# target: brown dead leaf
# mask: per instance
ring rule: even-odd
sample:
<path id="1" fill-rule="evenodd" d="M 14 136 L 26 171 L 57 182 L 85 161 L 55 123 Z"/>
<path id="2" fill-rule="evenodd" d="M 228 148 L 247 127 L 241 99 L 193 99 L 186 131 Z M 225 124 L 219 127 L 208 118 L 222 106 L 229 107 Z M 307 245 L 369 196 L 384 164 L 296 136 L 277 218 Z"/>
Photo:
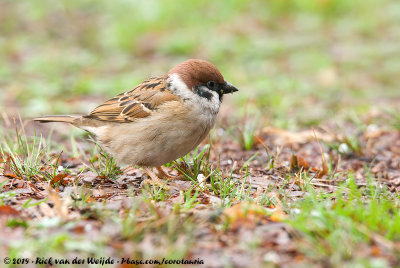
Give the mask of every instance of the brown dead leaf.
<path id="1" fill-rule="evenodd" d="M 60 216 L 65 219 L 67 218 L 69 213 L 68 206 L 67 202 L 62 200 L 60 196 L 53 188 L 49 187 L 48 192 L 49 190 L 49 199 L 54 203 L 54 207 Z"/>
<path id="2" fill-rule="evenodd" d="M 21 213 L 10 206 L 6 205 L 2 205 L 1 207 L 0 205 L 0 216 L 19 216 L 20 214 Z"/>
<path id="3" fill-rule="evenodd" d="M 383 254 L 381 254 L 381 251 L 379 247 L 380 246 L 375 245 L 371 247 L 371 255 L 376 256 L 374 257 L 379 257 Z"/>
<path id="4" fill-rule="evenodd" d="M 33 189 L 33 191 L 40 192 L 42 191 L 39 189 L 38 188 L 34 183 L 31 182 L 33 181 L 27 181 L 26 183 L 27 187 L 28 185 L 30 189 Z"/>
<path id="5" fill-rule="evenodd" d="M 12 161 L 11 156 L 8 156 L 4 164 L 3 165 L 3 175 L 6 176 L 15 178 L 17 177 L 10 167 L 11 161 Z"/>
<path id="6" fill-rule="evenodd" d="M 317 175 L 316 174 L 317 178 L 321 178 L 325 175 L 328 174 L 329 170 L 326 163 L 324 162 L 326 161 L 322 162 L 322 170 L 318 170 Z"/>
<path id="7" fill-rule="evenodd" d="M 287 216 L 281 208 L 277 206 L 271 206 L 274 210 L 272 214 L 270 215 L 270 219 L 273 221 L 277 222 L 281 222 L 283 220 L 287 218 Z"/>
<path id="8" fill-rule="evenodd" d="M 66 173 L 61 173 L 63 174 L 59 174 L 54 177 L 53 178 L 51 181 L 51 185 L 53 185 L 58 182 L 61 182 L 59 183 L 64 184 L 62 183 L 64 179 L 65 178 L 69 175 Z"/>
<path id="9" fill-rule="evenodd" d="M 200 204 L 202 204 L 206 205 L 210 204 L 210 198 L 207 196 L 203 194 L 200 194 L 198 198 Z"/>
<path id="10" fill-rule="evenodd" d="M 302 169 L 304 170 L 308 170 L 310 169 L 310 165 L 307 160 L 297 155 L 293 155 L 290 159 L 290 166 L 291 170 L 298 170 Z"/>
<path id="11" fill-rule="evenodd" d="M 71 230 L 75 233 L 78 234 L 83 234 L 85 231 L 85 229 L 83 225 L 78 225 L 76 226 Z"/>
<path id="12" fill-rule="evenodd" d="M 94 198 L 90 197 L 89 196 L 86 200 L 86 202 L 96 202 L 96 200 Z"/>
<path id="13" fill-rule="evenodd" d="M 228 222 L 234 225 L 235 225 L 236 222 L 243 220 L 247 220 L 253 223 L 253 222 L 261 220 L 261 219 L 266 217 L 266 212 L 265 208 L 254 203 L 244 202 L 246 203 L 240 203 L 228 208 L 224 211 L 224 214 Z"/>
<path id="14" fill-rule="evenodd" d="M 262 129 L 261 133 L 265 134 L 270 135 L 276 136 L 276 142 L 282 145 L 293 144 L 302 144 L 313 141 L 315 139 L 315 135 L 317 135 L 318 139 L 323 141 L 330 142 L 334 141 L 340 138 L 336 135 L 327 133 L 323 133 L 319 131 L 315 131 L 311 130 L 307 130 L 296 132 L 292 132 L 287 130 L 271 127 L 266 127 Z"/>

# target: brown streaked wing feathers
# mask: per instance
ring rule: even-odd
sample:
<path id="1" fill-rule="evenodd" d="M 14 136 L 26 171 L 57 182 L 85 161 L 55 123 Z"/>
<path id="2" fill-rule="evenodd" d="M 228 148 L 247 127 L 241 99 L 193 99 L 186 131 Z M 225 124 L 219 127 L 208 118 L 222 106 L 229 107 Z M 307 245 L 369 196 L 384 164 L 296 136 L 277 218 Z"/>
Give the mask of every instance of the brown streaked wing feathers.
<path id="1" fill-rule="evenodd" d="M 96 108 L 86 117 L 104 121 L 124 123 L 132 122 L 137 118 L 141 118 L 149 116 L 153 110 L 157 109 L 158 106 L 165 102 L 175 100 L 179 100 L 179 98 L 171 93 L 167 88 L 166 76 L 151 78 L 143 82 L 133 89 L 125 93 L 120 94 L 104 103 Z"/>

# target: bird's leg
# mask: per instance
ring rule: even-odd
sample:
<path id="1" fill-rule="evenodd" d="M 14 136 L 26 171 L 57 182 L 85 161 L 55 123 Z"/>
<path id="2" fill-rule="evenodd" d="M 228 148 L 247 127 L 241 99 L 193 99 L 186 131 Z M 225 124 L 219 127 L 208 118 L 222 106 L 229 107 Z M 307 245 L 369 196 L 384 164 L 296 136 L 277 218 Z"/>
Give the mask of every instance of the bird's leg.
<path id="1" fill-rule="evenodd" d="M 145 172 L 151 179 L 146 179 L 143 183 L 154 185 L 158 185 L 160 187 L 168 189 L 169 188 L 166 184 L 166 182 L 161 181 L 159 178 L 152 170 L 145 167 L 142 167 Z"/>
<path id="2" fill-rule="evenodd" d="M 157 167 L 156 167 L 158 175 L 159 178 L 166 179 L 183 180 L 184 180 L 184 176 L 180 175 L 176 176 L 171 175 L 164 171 L 161 166 Z"/>

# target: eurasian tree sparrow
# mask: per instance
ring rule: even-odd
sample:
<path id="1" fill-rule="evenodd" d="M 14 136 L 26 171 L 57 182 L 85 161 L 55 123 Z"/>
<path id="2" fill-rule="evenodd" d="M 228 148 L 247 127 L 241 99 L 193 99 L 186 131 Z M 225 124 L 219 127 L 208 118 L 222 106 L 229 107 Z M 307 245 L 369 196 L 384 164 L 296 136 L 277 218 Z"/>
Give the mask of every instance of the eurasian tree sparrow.
<path id="1" fill-rule="evenodd" d="M 146 80 L 131 90 L 121 94 L 107 101 L 93 110 L 89 115 L 81 116 L 72 115 L 48 116 L 33 119 L 40 122 L 66 122 L 94 134 L 102 147 L 116 159 L 118 164 L 130 164 L 142 166 L 153 180 L 158 180 L 157 176 L 145 167 L 156 167 L 164 175 L 160 166 L 185 155 L 195 148 L 206 136 L 214 125 L 224 94 L 238 91 L 233 85 L 225 81 L 219 70 L 212 64 L 204 60 L 190 59 L 172 68 L 167 74 Z"/>

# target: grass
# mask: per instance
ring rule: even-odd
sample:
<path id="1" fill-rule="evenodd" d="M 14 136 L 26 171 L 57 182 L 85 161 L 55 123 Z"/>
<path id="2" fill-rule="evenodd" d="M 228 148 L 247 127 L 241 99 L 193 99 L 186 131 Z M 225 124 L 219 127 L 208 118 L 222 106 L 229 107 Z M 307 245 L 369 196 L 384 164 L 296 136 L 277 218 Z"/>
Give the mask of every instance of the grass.
<path id="1" fill-rule="evenodd" d="M 400 215 L 398 211 L 400 199 L 398 194 L 391 192 L 371 175 L 366 168 L 367 185 L 359 187 L 352 172 L 340 176 L 345 178 L 331 193 L 315 188 L 312 183 L 314 177 L 303 169 L 296 173 L 286 170 L 287 181 L 279 190 L 272 186 L 254 194 L 251 183 L 247 178 L 251 176 L 249 169 L 250 161 L 240 169 L 242 178 L 234 178 L 236 172 L 223 170 L 218 164 L 214 169 L 210 163 L 211 146 L 206 146 L 201 149 L 196 149 L 192 155 L 185 157 L 191 164 L 185 162 L 186 171 L 193 173 L 194 167 L 198 172 L 194 179 L 205 170 L 209 180 L 200 188 L 193 183 L 193 188 L 179 192 L 179 201 L 175 201 L 169 210 L 165 206 L 172 197 L 171 193 L 163 187 L 153 186 L 144 186 L 140 199 L 134 194 L 128 206 L 122 206 L 119 212 L 97 207 L 92 189 L 76 188 L 73 197 L 73 208 L 82 214 L 74 220 L 65 221 L 60 217 L 33 222 L 10 219 L 6 226 L 14 229 L 23 228 L 27 230 L 24 236 L 24 243 L 17 239 L 9 245 L 8 255 L 17 257 L 23 252 L 39 256 L 62 256 L 68 252 L 80 257 L 88 256 L 101 257 L 106 246 L 118 247 L 119 243 L 132 243 L 137 246 L 143 243 L 151 243 L 153 251 L 135 249 L 130 255 L 136 258 L 181 258 L 187 255 L 191 247 L 198 245 L 193 232 L 203 226 L 214 226 L 218 232 L 228 234 L 238 226 L 238 222 L 250 219 L 261 222 L 270 217 L 274 217 L 273 209 L 278 208 L 288 215 L 280 220 L 292 226 L 298 249 L 306 258 L 308 263 L 333 266 L 369 265 L 386 267 L 390 262 L 381 256 L 396 258 L 399 250 L 396 241 L 400 240 Z M 115 234 L 90 237 L 89 231 L 81 231 L 83 222 L 89 219 L 101 221 L 104 226 L 112 226 L 117 229 Z M 203 204 L 204 195 L 211 195 L 221 201 L 208 208 L 212 213 L 206 218 L 193 216 Z M 294 202 L 286 188 L 292 181 L 297 182 L 303 192 L 302 198 Z M 20 208 L 20 212 L 39 208 L 47 199 L 34 203 L 30 198 Z M 259 249 L 263 241 L 255 238 L 245 245 L 248 254 Z M 7 204 L 16 194 L 2 189 L 1 197 L 2 205 Z M 51 234 L 38 240 L 31 235 L 32 230 L 41 233 L 44 227 Z M 45 251 L 49 244 L 53 246 L 51 251 Z M 365 250 L 370 250 L 374 255 L 365 254 Z M 2 188 L 7 182 L 2 182 Z"/>
<path id="2" fill-rule="evenodd" d="M 198 147 L 191 153 L 185 156 L 180 158 L 179 161 L 174 161 L 174 167 L 186 178 L 197 184 L 198 182 L 198 176 L 201 174 L 206 177 L 209 177 L 213 171 L 211 165 L 209 161 L 211 146 L 208 144 L 202 148 Z"/>
<path id="3" fill-rule="evenodd" d="M 233 170 L 224 174 L 219 167 L 215 172 L 210 178 L 210 184 L 212 192 L 221 199 L 221 207 L 228 207 L 232 205 L 235 200 L 237 202 L 251 199 L 248 189 L 249 186 L 246 180 L 248 174 L 246 169 L 246 173 L 241 180 L 237 180 L 233 179 Z"/>
<path id="4" fill-rule="evenodd" d="M 24 134 L 20 134 L 16 128 L 15 139 L 8 137 L 5 138 L 0 146 L 0 151 L 3 161 L 10 169 L 10 171 L 18 177 L 30 180 L 39 178 L 50 181 L 53 178 L 58 174 L 58 165 L 61 153 L 56 156 L 54 165 L 50 161 L 54 159 L 48 155 L 44 145 L 43 138 L 39 137 L 35 133 L 33 137 L 29 137 Z"/>
<path id="5" fill-rule="evenodd" d="M 241 145 L 244 150 L 248 150 L 252 149 L 255 144 L 255 136 L 257 128 L 257 124 L 259 123 L 259 117 L 260 119 L 259 113 L 258 115 L 252 116 L 253 117 L 247 116 L 243 117 L 243 125 L 240 131 L 240 134 L 239 141 Z"/>
<path id="6" fill-rule="evenodd" d="M 240 170 L 241 179 L 236 179 L 233 177 L 234 169 L 230 170 L 223 170 L 218 162 L 214 165 L 210 163 L 210 153 L 211 147 L 208 143 L 200 151 L 200 147 L 197 147 L 193 152 L 182 158 L 175 164 L 175 168 L 184 175 L 184 177 L 191 180 L 202 192 L 206 191 L 206 192 L 210 191 L 221 200 L 220 205 L 222 207 L 230 207 L 234 201 L 249 200 L 249 191 L 247 190 L 249 186 L 246 178 L 249 176 L 247 162 L 244 163 Z"/>
<path id="7" fill-rule="evenodd" d="M 302 238 L 307 240 L 301 242 L 304 252 L 308 257 L 316 262 L 321 262 L 331 266 L 341 266 L 344 260 L 347 267 L 360 265 L 368 263 L 373 266 L 378 265 L 384 267 L 389 265 L 385 260 L 379 257 L 380 251 L 392 251 L 397 255 L 399 251 L 398 245 L 391 241 L 400 239 L 400 215 L 398 211 L 400 199 L 398 195 L 389 192 L 384 186 L 370 178 L 366 187 L 359 188 L 355 182 L 353 174 L 349 174 L 347 180 L 333 193 L 317 192 L 310 188 L 309 195 L 302 202 L 295 206 L 298 212 L 292 216 L 291 225 L 301 232 Z M 376 256 L 359 252 L 366 249 L 366 245 L 376 246 Z"/>
<path id="8" fill-rule="evenodd" d="M 199 196 L 199 192 L 197 190 L 193 192 L 192 188 L 187 191 L 185 192 L 180 192 L 180 196 L 182 197 L 182 204 L 178 203 L 174 204 L 173 211 L 178 214 L 181 213 L 188 212 L 199 204 L 199 201 L 196 201 Z"/>
<path id="9" fill-rule="evenodd" d="M 95 173 L 101 178 L 116 179 L 118 175 L 122 174 L 122 172 L 119 166 L 117 166 L 115 159 L 111 156 L 101 147 L 97 141 L 95 141 L 91 136 L 89 140 L 95 144 L 95 150 L 92 154 L 90 160 L 89 158 L 90 164 L 91 166 L 86 165 L 87 169 L 88 168 Z M 97 167 L 93 166 L 96 161 L 97 163 Z"/>
<path id="10" fill-rule="evenodd" d="M 42 143 L 42 139 L 34 136 L 32 144 L 29 144 L 27 140 L 23 140 L 21 135 L 17 132 L 16 134 L 17 138 L 17 148 L 14 150 L 9 147 L 9 143 L 4 144 L 1 149 L 2 159 L 9 159 L 9 165 L 11 169 L 17 176 L 21 177 L 25 177 L 29 180 L 35 178 L 39 174 L 41 169 L 45 165 L 41 161 L 41 156 L 43 153 Z"/>
<path id="11" fill-rule="evenodd" d="M 144 189 L 142 191 L 143 195 L 148 198 L 155 201 L 163 201 L 167 200 L 170 196 L 165 188 L 161 186 L 155 185 L 151 185 L 151 186 L 146 184 L 144 187 Z"/>

